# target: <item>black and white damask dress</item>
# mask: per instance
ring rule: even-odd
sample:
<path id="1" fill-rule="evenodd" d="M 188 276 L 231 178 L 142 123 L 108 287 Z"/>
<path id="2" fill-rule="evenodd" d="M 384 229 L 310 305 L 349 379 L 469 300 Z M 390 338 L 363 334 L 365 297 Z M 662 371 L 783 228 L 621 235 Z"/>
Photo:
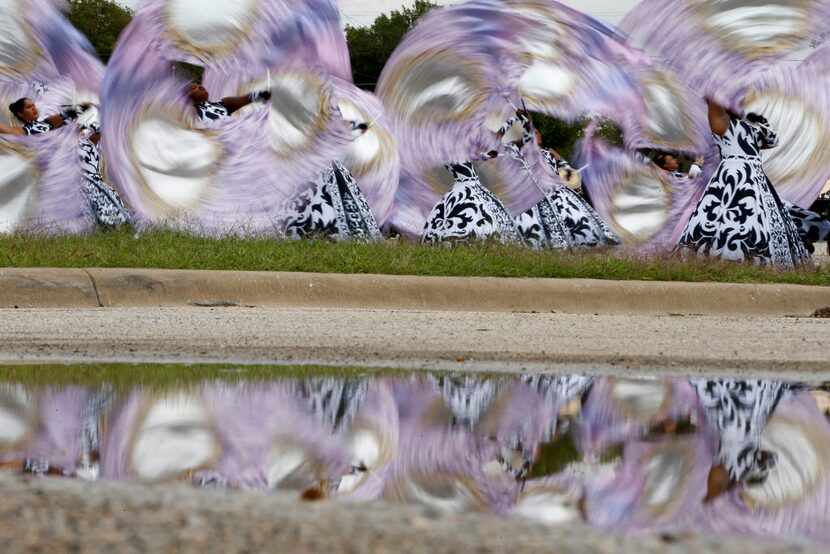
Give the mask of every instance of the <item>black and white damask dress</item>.
<path id="1" fill-rule="evenodd" d="M 723 465 L 732 483 L 750 482 L 763 482 L 777 463 L 776 453 L 762 450 L 762 437 L 765 426 L 781 400 L 800 391 L 801 387 L 771 380 L 693 379 L 692 383 L 710 424 L 717 431 L 720 441 L 714 465 Z"/>
<path id="2" fill-rule="evenodd" d="M 293 238 L 324 236 L 340 240 L 377 241 L 383 238 L 376 220 L 357 183 L 347 168 L 335 160 L 322 170 L 314 184 L 291 203 L 285 227 L 286 235 Z"/>
<path id="3" fill-rule="evenodd" d="M 229 117 L 230 113 L 229 109 L 220 101 L 216 102 L 206 101 L 194 105 L 199 119 L 205 122 L 210 122 L 219 121 Z"/>
<path id="4" fill-rule="evenodd" d="M 765 120 L 755 123 L 733 117 L 724 136 L 714 135 L 721 155 L 721 161 L 694 212 L 679 242 L 679 246 L 693 249 L 700 253 L 735 261 L 752 260 L 758 263 L 769 263 L 785 268 L 791 268 L 810 263 L 810 257 L 799 235 L 795 224 L 764 171 L 760 150 L 778 146 L 778 136 Z"/>
<path id="5" fill-rule="evenodd" d="M 319 174 L 313 185 L 291 202 L 287 210 L 285 232 L 288 237 L 297 239 L 305 237 L 329 237 L 339 241 L 377 241 L 382 239 L 382 233 L 372 212 L 358 184 L 348 169 L 337 160 L 333 160 Z M 353 135 L 357 136 L 366 130 L 362 122 L 351 122 Z M 334 117 L 341 117 L 338 109 Z"/>
<path id="6" fill-rule="evenodd" d="M 529 210 L 516 218 L 516 223 L 526 242 L 536 248 L 562 249 L 575 248 L 587 248 L 617 245 L 621 242 L 594 210 L 579 193 L 560 182 L 556 189 L 548 193 L 545 199 Z M 566 160 L 555 160 L 548 150 L 541 150 L 551 168 L 558 174 L 560 169 L 572 169 Z M 507 153 L 522 161 L 529 179 L 537 180 L 518 146 L 511 144 Z M 523 123 L 526 129 L 523 144 L 533 140 L 529 121 L 525 119 Z"/>
<path id="7" fill-rule="evenodd" d="M 82 134 L 78 146 L 78 153 L 82 178 L 82 190 L 87 200 L 99 226 L 105 229 L 110 229 L 132 223 L 132 217 L 129 211 L 116 191 L 105 182 L 102 176 L 100 164 L 100 155 L 97 145 L 86 136 Z M 22 125 L 26 135 L 35 135 L 50 131 L 54 128 L 46 121 L 36 121 Z M 88 130 L 94 133 L 99 132 L 99 128 L 95 126 Z"/>
<path id="8" fill-rule="evenodd" d="M 784 201 L 783 203 L 786 209 L 793 221 L 800 236 L 808 249 L 811 249 L 813 244 L 819 242 L 827 242 L 830 238 L 830 221 L 819 214 Z"/>
<path id="9" fill-rule="evenodd" d="M 504 204 L 481 183 L 472 161 L 456 162 L 444 165 L 454 178 L 453 188 L 445 194 L 432 210 L 427 218 L 422 237 L 423 243 L 432 244 L 444 243 L 449 244 L 471 241 L 481 241 L 493 238 L 503 243 L 521 243 L 522 240 L 513 218 Z M 478 159 L 485 160 L 490 157 L 482 154 Z"/>

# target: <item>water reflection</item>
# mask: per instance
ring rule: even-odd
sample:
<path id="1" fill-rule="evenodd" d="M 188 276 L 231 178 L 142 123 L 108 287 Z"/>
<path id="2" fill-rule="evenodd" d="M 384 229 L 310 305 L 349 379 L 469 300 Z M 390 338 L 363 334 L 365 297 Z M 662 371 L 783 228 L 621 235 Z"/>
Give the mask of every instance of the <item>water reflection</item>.
<path id="1" fill-rule="evenodd" d="M 423 504 L 444 512 L 479 511 L 555 524 L 583 519 L 597 526 L 639 532 L 723 532 L 829 540 L 830 430 L 827 393 L 819 387 L 785 382 L 692 379 L 642 380 L 561 376 L 486 379 L 467 376 L 422 376 L 384 379 L 315 379 L 233 383 L 214 381 L 180 389 L 116 391 L 106 386 L 91 390 L 79 387 L 29 388 L 14 383 L 0 384 L 0 470 L 31 474 L 147 482 L 186 482 L 198 487 L 289 491 L 304 499 L 378 500 Z"/>

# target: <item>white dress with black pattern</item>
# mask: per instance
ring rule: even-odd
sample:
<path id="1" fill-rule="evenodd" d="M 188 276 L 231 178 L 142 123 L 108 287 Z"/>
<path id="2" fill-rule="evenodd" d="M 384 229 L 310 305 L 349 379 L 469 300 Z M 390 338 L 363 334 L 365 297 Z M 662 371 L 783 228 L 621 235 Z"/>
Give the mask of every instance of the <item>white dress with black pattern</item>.
<path id="1" fill-rule="evenodd" d="M 503 203 L 481 184 L 472 161 L 450 163 L 445 166 L 454 178 L 454 187 L 443 196 L 430 213 L 426 222 L 422 238 L 423 242 L 429 244 L 465 242 L 494 238 L 504 243 L 521 243 L 521 238 L 513 218 Z"/>
<path id="2" fill-rule="evenodd" d="M 103 179 L 100 167 L 100 155 L 97 145 L 87 138 L 82 136 L 79 140 L 78 153 L 82 178 L 82 191 L 89 204 L 99 226 L 106 229 L 118 227 L 132 222 L 131 215 L 117 192 L 108 185 Z M 49 123 L 41 121 L 24 124 L 23 128 L 27 135 L 35 135 L 50 131 L 54 128 Z"/>
<path id="3" fill-rule="evenodd" d="M 765 426 L 781 400 L 801 390 L 799 386 L 768 380 L 704 379 L 693 379 L 692 383 L 710 423 L 718 433 L 720 442 L 715 462 L 724 466 L 729 474 L 730 481 L 737 483 L 746 481 L 763 482 L 778 461 L 775 453 L 762 450 L 762 437 Z"/>
<path id="4" fill-rule="evenodd" d="M 374 241 L 382 239 L 382 234 L 374 216 L 357 183 L 347 168 L 337 161 L 333 161 L 319 175 L 315 183 L 290 204 L 286 218 L 285 233 L 292 238 L 324 236 L 340 240 Z"/>
<path id="5" fill-rule="evenodd" d="M 517 224 L 525 240 L 534 247 L 555 249 L 600 247 L 620 244 L 619 239 L 580 194 L 561 183 L 557 189 L 547 194 L 545 199 L 531 209 L 516 218 Z M 564 160 L 557 161 L 547 150 L 542 150 L 551 168 L 558 173 L 558 169 L 570 169 L 568 162 Z"/>
<path id="6" fill-rule="evenodd" d="M 229 117 L 230 112 L 226 106 L 221 102 L 213 102 L 208 101 L 195 104 L 195 108 L 198 116 L 201 120 L 206 122 L 219 121 Z"/>
<path id="7" fill-rule="evenodd" d="M 769 263 L 785 268 L 792 268 L 810 262 L 810 257 L 787 210 L 764 171 L 760 154 L 762 149 L 775 147 L 779 141 L 777 135 L 764 120 L 758 123 L 732 118 L 724 136 L 714 135 L 722 158 L 715 174 L 710 181 L 678 244 L 693 249 L 700 253 L 736 261 L 751 260 L 760 263 Z"/>
<path id="8" fill-rule="evenodd" d="M 794 205 L 784 200 L 783 205 L 795 224 L 797 230 L 799 235 L 805 243 L 827 242 L 830 238 L 830 221 L 819 214 L 803 208 Z"/>

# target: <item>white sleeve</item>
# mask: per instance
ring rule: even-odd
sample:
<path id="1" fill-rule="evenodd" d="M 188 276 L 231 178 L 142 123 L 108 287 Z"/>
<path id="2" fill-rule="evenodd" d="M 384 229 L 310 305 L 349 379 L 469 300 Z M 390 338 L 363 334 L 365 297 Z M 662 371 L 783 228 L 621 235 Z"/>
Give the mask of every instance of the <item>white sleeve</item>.
<path id="1" fill-rule="evenodd" d="M 693 179 L 699 176 L 702 172 L 702 168 L 695 164 L 693 164 L 690 168 L 689 172 L 688 174 L 689 178 Z"/>

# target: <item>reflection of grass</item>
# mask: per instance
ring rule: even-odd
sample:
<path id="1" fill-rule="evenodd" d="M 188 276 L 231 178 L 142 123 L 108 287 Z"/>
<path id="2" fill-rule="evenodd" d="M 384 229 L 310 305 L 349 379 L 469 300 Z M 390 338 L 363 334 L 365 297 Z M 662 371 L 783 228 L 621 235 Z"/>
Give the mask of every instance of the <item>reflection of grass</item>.
<path id="1" fill-rule="evenodd" d="M 568 465 L 581 461 L 583 457 L 577 446 L 576 437 L 574 433 L 574 425 L 570 425 L 565 433 L 560 435 L 552 442 L 543 444 L 540 449 L 539 459 L 534 463 L 528 478 L 529 480 L 541 478 L 561 473 Z"/>
<path id="2" fill-rule="evenodd" d="M 252 365 L 218 364 L 132 364 L 125 363 L 97 364 L 0 364 L 0 383 L 14 383 L 29 386 L 55 386 L 60 387 L 74 385 L 95 387 L 104 384 L 109 384 L 120 390 L 126 390 L 137 387 L 146 387 L 154 389 L 172 389 L 196 385 L 208 381 L 221 381 L 231 383 L 253 383 L 289 379 L 306 379 L 316 377 L 350 378 L 377 377 L 412 377 L 413 371 L 394 369 L 303 365 Z M 480 380 L 510 378 L 498 373 L 482 372 L 475 375 Z M 452 372 L 430 371 L 431 375 L 454 376 Z"/>
<path id="3" fill-rule="evenodd" d="M 391 375 L 401 373 L 393 370 L 375 370 L 359 368 L 309 366 L 241 366 L 229 364 L 195 365 L 153 364 L 92 364 L 0 365 L 0 383 L 15 383 L 27 386 L 64 386 L 75 385 L 95 387 L 104 384 L 110 384 L 120 391 L 138 387 L 145 387 L 155 389 L 173 389 L 196 385 L 202 382 L 218 380 L 234 383 L 257 382 L 285 379 L 297 379 L 315 377 L 353 377 Z"/>
<path id="4" fill-rule="evenodd" d="M 294 241 L 247 238 L 206 239 L 172 231 L 159 230 L 145 233 L 136 238 L 127 230 L 83 236 L 56 236 L 16 235 L 0 236 L 0 264 L 10 267 L 105 267 L 317 272 L 329 273 L 444 276 L 538 277 L 547 278 L 587 278 L 624 280 L 761 283 L 781 283 L 830 285 L 830 268 L 788 272 L 742 264 L 696 259 L 684 260 L 677 256 L 647 257 L 629 255 L 621 251 L 597 251 L 568 254 L 547 251 L 541 252 L 493 243 L 487 243 L 451 248 L 425 246 L 397 240 L 374 244 L 342 244 L 324 240 Z"/>

